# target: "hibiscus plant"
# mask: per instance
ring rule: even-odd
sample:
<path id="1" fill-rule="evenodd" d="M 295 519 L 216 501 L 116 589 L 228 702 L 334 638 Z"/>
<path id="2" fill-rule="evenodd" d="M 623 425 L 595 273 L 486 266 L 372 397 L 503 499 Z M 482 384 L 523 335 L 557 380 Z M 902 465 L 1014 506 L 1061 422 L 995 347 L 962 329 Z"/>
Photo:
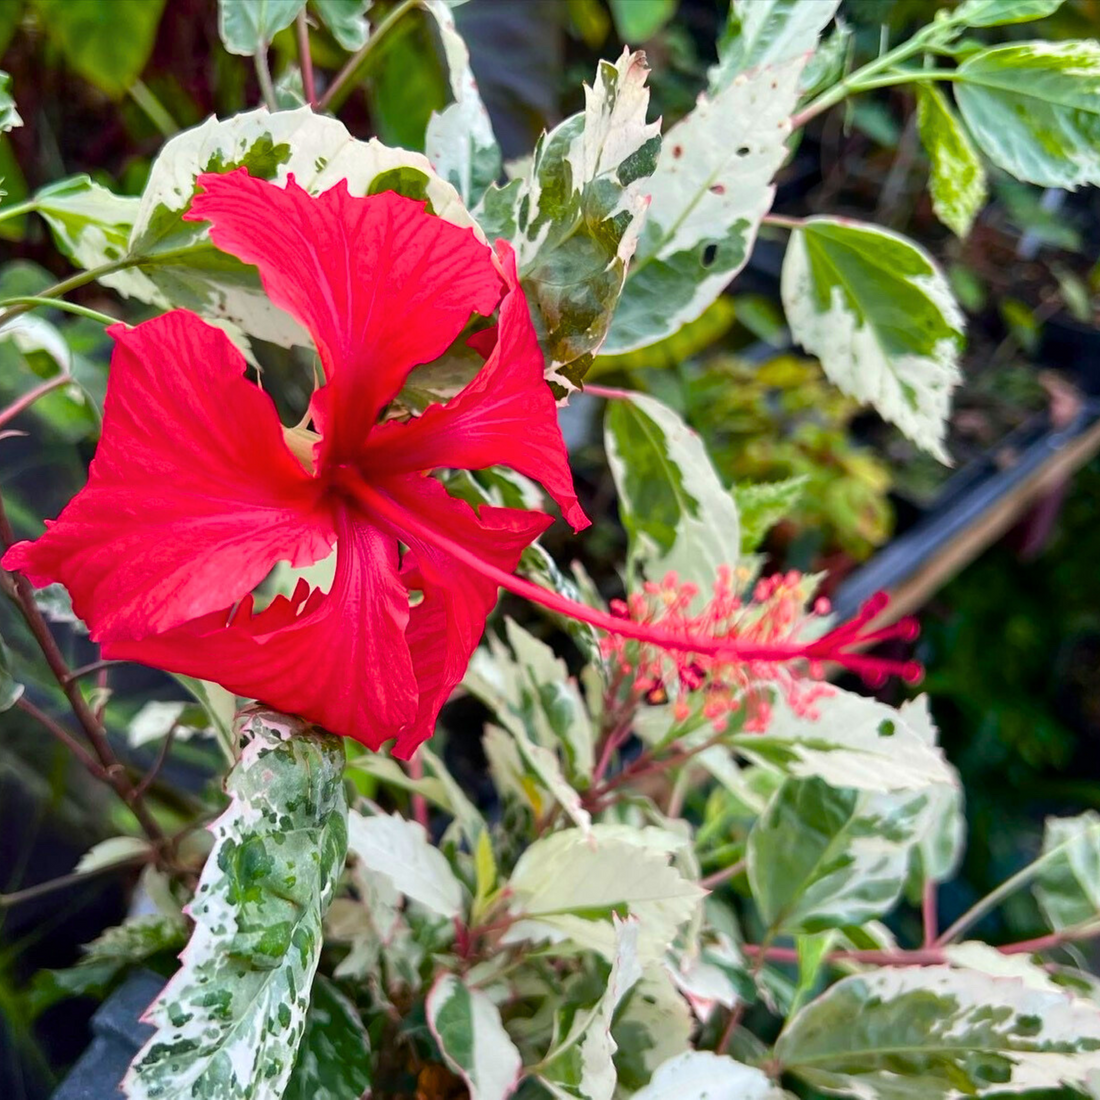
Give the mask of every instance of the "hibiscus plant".
<path id="1" fill-rule="evenodd" d="M 0 509 L 3 592 L 55 681 L 39 683 L 22 644 L 0 662 L 0 709 L 34 719 L 121 799 L 120 835 L 93 848 L 78 874 L 140 866 L 145 909 L 90 943 L 80 966 L 39 977 L 41 998 L 103 989 L 131 966 L 149 964 L 168 980 L 146 1017 L 153 1030 L 122 1085 L 134 1100 L 419 1097 L 740 1100 L 831 1094 L 891 1100 L 1100 1088 L 1100 986 L 1075 952 L 1100 930 L 1100 816 L 1049 820 L 1041 855 L 941 931 L 937 888 L 956 874 L 966 837 L 962 792 L 922 695 L 897 707 L 829 682 L 840 671 L 872 688 L 922 675 L 910 654 L 917 627 L 876 596 L 850 622 L 835 621 L 812 576 L 768 571 L 756 547 L 796 497 L 798 485 L 723 486 L 702 443 L 672 408 L 645 394 L 587 386 L 605 404 L 604 444 L 628 547 L 616 587 L 555 561 L 539 542 L 558 510 L 573 534 L 588 526 L 558 422 L 597 353 L 623 353 L 668 339 L 710 309 L 748 260 L 762 225 L 787 236 L 781 297 L 793 341 L 818 357 L 829 380 L 945 461 L 945 422 L 959 373 L 963 320 L 942 270 L 920 244 L 869 223 L 770 215 L 776 180 L 803 125 L 848 97 L 891 85 L 912 89 L 937 217 L 964 236 L 984 201 L 987 164 L 1029 183 L 1066 188 L 1100 183 L 1100 44 L 1026 41 L 1017 26 L 1053 13 L 1060 0 L 966 0 L 862 65 L 853 60 L 838 0 L 734 0 L 707 91 L 667 130 L 650 114 L 644 53 L 600 61 L 580 111 L 543 135 L 528 158 L 505 167 L 447 0 L 220 0 L 221 33 L 230 52 L 254 57 L 265 106 L 180 132 L 162 144 L 140 197 L 120 195 L 84 175 L 49 185 L 0 216 L 38 215 L 78 273 L 54 286 L 0 301 L 0 343 L 57 364 L 0 414 L 0 429 L 50 394 L 95 407 L 50 307 L 104 325 L 113 350 L 97 447 L 85 485 L 58 516 L 20 540 Z M 355 135 L 334 115 L 380 38 L 419 18 L 445 57 L 452 102 L 430 118 L 421 153 Z M 129 731 L 161 748 L 148 773 L 135 771 L 90 673 L 127 661 L 169 672 L 195 702 L 151 701 Z M 489 784 L 459 783 L 444 759 L 446 702 L 473 698 Z M 1005 898 L 1030 889 L 1050 929 L 1041 939 L 992 946 L 968 936 Z M 186 736 L 215 775 L 201 798 L 165 799 L 162 767 Z M 308 398 L 292 415 L 260 367 L 270 347 L 293 348 Z M 74 671 L 56 639 L 60 619 L 86 629 L 103 659 Z M 274 85 L 267 47 L 287 27 L 297 31 L 301 67 Z M 120 297 L 126 324 L 65 296 L 94 281 Z M 340 71 L 314 70 L 309 35 L 324 34 L 351 54 Z M 17 127 L 19 90 L 1 78 L 0 125 Z M 616 0 L 617 19 L 658 15 L 663 0 Z M 48 34 L 66 7 L 40 3 Z"/>

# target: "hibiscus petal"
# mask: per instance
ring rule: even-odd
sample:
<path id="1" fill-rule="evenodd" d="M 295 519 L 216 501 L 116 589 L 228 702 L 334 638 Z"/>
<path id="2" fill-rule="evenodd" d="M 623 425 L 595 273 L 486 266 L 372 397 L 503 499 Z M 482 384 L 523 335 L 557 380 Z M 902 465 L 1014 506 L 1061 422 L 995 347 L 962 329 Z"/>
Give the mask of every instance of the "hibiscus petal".
<path id="1" fill-rule="evenodd" d="M 318 486 L 286 448 L 277 412 L 269 397 L 244 377 L 246 362 L 224 334 L 186 311 L 173 311 L 130 329 L 118 324 L 107 330 L 116 340 L 101 438 L 86 486 L 37 541 L 15 544 L 2 559 L 4 568 L 22 570 L 36 586 L 60 580 L 71 591 L 75 611 L 88 623 L 94 639 L 137 638 L 173 627 L 236 601 L 262 580 L 279 559 L 303 566 L 329 554 L 335 534 L 329 516 L 318 504 Z"/>
<path id="2" fill-rule="evenodd" d="M 496 245 L 509 288 L 500 307 L 496 344 L 479 374 L 446 405 L 432 405 L 415 421 L 389 421 L 377 427 L 366 444 L 364 462 L 382 472 L 428 471 L 443 467 L 481 469 L 496 465 L 508 466 L 542 483 L 576 531 L 590 525 L 576 497 L 564 442 L 558 422 L 556 402 L 544 379 L 544 361 L 522 288 L 518 284 L 514 251 L 503 240 Z"/>
<path id="3" fill-rule="evenodd" d="M 218 247 L 257 267 L 270 298 L 308 327 L 318 348 L 328 384 L 318 395 L 315 411 L 326 437 L 326 454 L 350 461 L 385 405 L 397 394 L 411 368 L 440 357 L 475 312 L 486 316 L 494 312 L 504 287 L 489 250 L 473 233 L 425 212 L 425 204 L 388 192 L 366 197 L 351 197 L 344 181 L 313 198 L 289 177 L 285 189 L 250 176 L 244 168 L 225 175 L 203 174 L 198 182 L 205 192 L 194 197 L 188 219 L 211 221 L 211 238 Z"/>
<path id="4" fill-rule="evenodd" d="M 428 542 L 408 532 L 396 532 L 410 548 L 405 574 L 407 581 L 424 593 L 421 601 L 411 609 L 407 635 L 420 695 L 415 720 L 398 738 L 392 755 L 408 760 L 418 745 L 432 736 L 439 711 L 462 678 L 484 630 L 486 619 L 498 600 L 497 585 Z M 387 482 L 385 492 L 402 507 L 499 568 L 512 573 L 523 551 L 549 526 L 552 518 L 544 514 L 482 505 L 477 512 L 468 503 L 450 497 L 439 481 L 415 476 Z"/>
<path id="5" fill-rule="evenodd" d="M 411 724 L 417 713 L 417 683 L 406 635 L 409 618 L 408 590 L 398 577 L 396 539 L 364 521 L 342 516 L 338 522 L 339 531 L 336 573 L 329 594 L 311 593 L 303 582 L 292 598 L 280 597 L 256 617 L 247 609 L 234 615 L 230 626 L 225 611 L 140 642 L 120 641 L 104 647 L 105 656 L 131 660 L 220 683 L 229 690 L 316 723 L 338 735 L 350 737 L 376 750 Z"/>

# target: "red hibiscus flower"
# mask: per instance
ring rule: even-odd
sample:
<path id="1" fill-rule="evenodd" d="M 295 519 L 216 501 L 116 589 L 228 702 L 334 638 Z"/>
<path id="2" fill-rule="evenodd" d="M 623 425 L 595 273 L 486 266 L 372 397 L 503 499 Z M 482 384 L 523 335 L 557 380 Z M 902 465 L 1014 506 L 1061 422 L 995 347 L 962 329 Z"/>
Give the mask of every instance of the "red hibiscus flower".
<path id="1" fill-rule="evenodd" d="M 541 482 L 576 530 L 588 524 L 576 498 L 540 351 L 509 245 L 498 241 L 495 253 L 472 232 L 426 213 L 423 204 L 389 193 L 353 198 L 342 183 L 314 199 L 289 179 L 285 190 L 239 171 L 202 177 L 188 219 L 210 222 L 213 243 L 258 268 L 268 296 L 308 328 L 319 354 L 325 382 L 314 394 L 309 412 L 317 435 L 285 431 L 270 397 L 245 378 L 246 361 L 222 332 L 182 309 L 135 326 L 108 329 L 116 341 L 101 439 L 86 486 L 37 541 L 12 546 L 1 562 L 40 585 L 60 580 L 107 657 L 130 659 L 220 683 L 376 748 L 395 738 L 394 754 L 405 759 L 432 733 L 438 711 L 462 676 L 497 597 L 497 574 L 511 575 L 522 552 L 552 521 L 546 514 L 464 503 L 429 475 L 440 467 L 474 469 L 503 464 Z M 479 374 L 456 397 L 409 420 L 378 421 L 414 367 L 439 358 L 476 314 L 487 318 L 499 309 L 497 324 L 469 341 L 487 358 Z M 336 575 L 327 594 L 306 584 L 256 614 L 251 593 L 280 559 L 300 567 L 327 556 L 336 545 Z"/>

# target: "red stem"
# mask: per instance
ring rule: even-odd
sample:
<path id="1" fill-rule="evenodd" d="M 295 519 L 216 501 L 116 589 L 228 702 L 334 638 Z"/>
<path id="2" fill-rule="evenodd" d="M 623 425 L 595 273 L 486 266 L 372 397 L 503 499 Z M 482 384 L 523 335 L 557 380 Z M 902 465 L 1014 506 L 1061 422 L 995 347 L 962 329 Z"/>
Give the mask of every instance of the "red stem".
<path id="1" fill-rule="evenodd" d="M 929 879 L 924 884 L 922 895 L 922 915 L 924 947 L 929 949 L 935 942 L 938 936 L 937 883 L 933 880 Z"/>
<path id="2" fill-rule="evenodd" d="M 73 381 L 71 375 L 65 374 L 59 374 L 41 383 L 14 401 L 0 412 L 0 427 L 6 424 L 28 408 L 45 395 L 60 387 Z"/>
<path id="3" fill-rule="evenodd" d="M 303 82 L 303 89 L 306 101 L 312 108 L 316 105 L 316 95 L 314 75 L 311 55 L 310 51 L 308 25 L 304 8 L 297 17 L 297 41 L 300 66 Z"/>

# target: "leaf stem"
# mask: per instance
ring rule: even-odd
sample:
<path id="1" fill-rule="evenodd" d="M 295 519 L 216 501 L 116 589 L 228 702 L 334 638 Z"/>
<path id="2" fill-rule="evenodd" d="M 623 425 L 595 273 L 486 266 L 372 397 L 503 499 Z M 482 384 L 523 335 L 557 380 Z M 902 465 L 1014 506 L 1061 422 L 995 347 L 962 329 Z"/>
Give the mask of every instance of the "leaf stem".
<path id="1" fill-rule="evenodd" d="M 746 868 L 747 860 L 742 858 L 729 866 L 701 879 L 699 884 L 703 889 L 712 890 L 738 876 Z"/>
<path id="2" fill-rule="evenodd" d="M 263 100 L 269 111 L 275 113 L 278 109 L 268 58 L 268 43 L 260 41 L 259 48 L 254 56 L 254 62 Z"/>
<path id="3" fill-rule="evenodd" d="M 336 112 L 354 88 L 361 71 L 377 44 L 391 28 L 408 11 L 419 4 L 420 0 L 401 0 L 372 32 L 366 42 L 346 63 L 317 103 L 318 110 Z"/>
<path id="4" fill-rule="evenodd" d="M 42 306 L 56 309 L 93 320 L 105 326 L 118 323 L 119 319 L 96 310 L 63 300 L 41 296 L 23 296 L 0 300 L 0 309 L 5 309 L 5 313 L 0 316 L 0 328 L 8 319 L 6 311 L 7 307 L 26 305 L 31 307 Z"/>
<path id="5" fill-rule="evenodd" d="M 164 138 L 171 138 L 179 132 L 180 127 L 158 98 L 142 80 L 136 79 L 128 90 L 128 94 L 156 127 Z"/>
<path id="6" fill-rule="evenodd" d="M 64 372 L 42 382 L 20 397 L 15 400 L 0 412 L 0 428 L 1 428 L 50 392 L 74 381 L 72 375 Z"/>
<path id="7" fill-rule="evenodd" d="M 0 221 L 16 218 L 32 212 L 38 209 L 38 204 L 36 200 L 32 199 L 24 202 L 1 208 L 0 209 Z"/>
<path id="8" fill-rule="evenodd" d="M 308 21 L 304 6 L 299 13 L 296 21 L 297 43 L 299 63 L 303 81 L 303 88 L 306 101 L 313 108 L 316 104 L 316 90 L 312 58 L 310 50 Z"/>
<path id="9" fill-rule="evenodd" d="M 40 299 L 55 299 L 112 273 L 138 266 L 145 262 L 145 258 L 137 258 L 129 257 L 80 272 L 73 276 L 41 291 L 36 297 Z M 0 319 L 0 328 L 16 317 L 31 310 L 33 305 L 15 305 L 4 312 Z M 164 257 L 157 257 L 158 261 Z"/>
<path id="10" fill-rule="evenodd" d="M 933 946 L 937 937 L 938 915 L 938 892 L 936 880 L 929 879 L 923 884 L 921 904 L 923 936 L 923 946 L 927 948 Z"/>
<path id="11" fill-rule="evenodd" d="M 773 214 L 767 214 L 761 219 L 763 224 L 794 230 L 801 228 L 805 223 L 805 219 L 800 218 L 796 218 Z"/>
<path id="12" fill-rule="evenodd" d="M 141 855 L 110 863 L 90 871 L 75 872 L 46 881 L 24 889 L 5 894 L 0 894 L 0 910 L 4 909 L 48 895 L 54 892 L 113 871 L 124 870 L 148 862 L 147 856 Z"/>

